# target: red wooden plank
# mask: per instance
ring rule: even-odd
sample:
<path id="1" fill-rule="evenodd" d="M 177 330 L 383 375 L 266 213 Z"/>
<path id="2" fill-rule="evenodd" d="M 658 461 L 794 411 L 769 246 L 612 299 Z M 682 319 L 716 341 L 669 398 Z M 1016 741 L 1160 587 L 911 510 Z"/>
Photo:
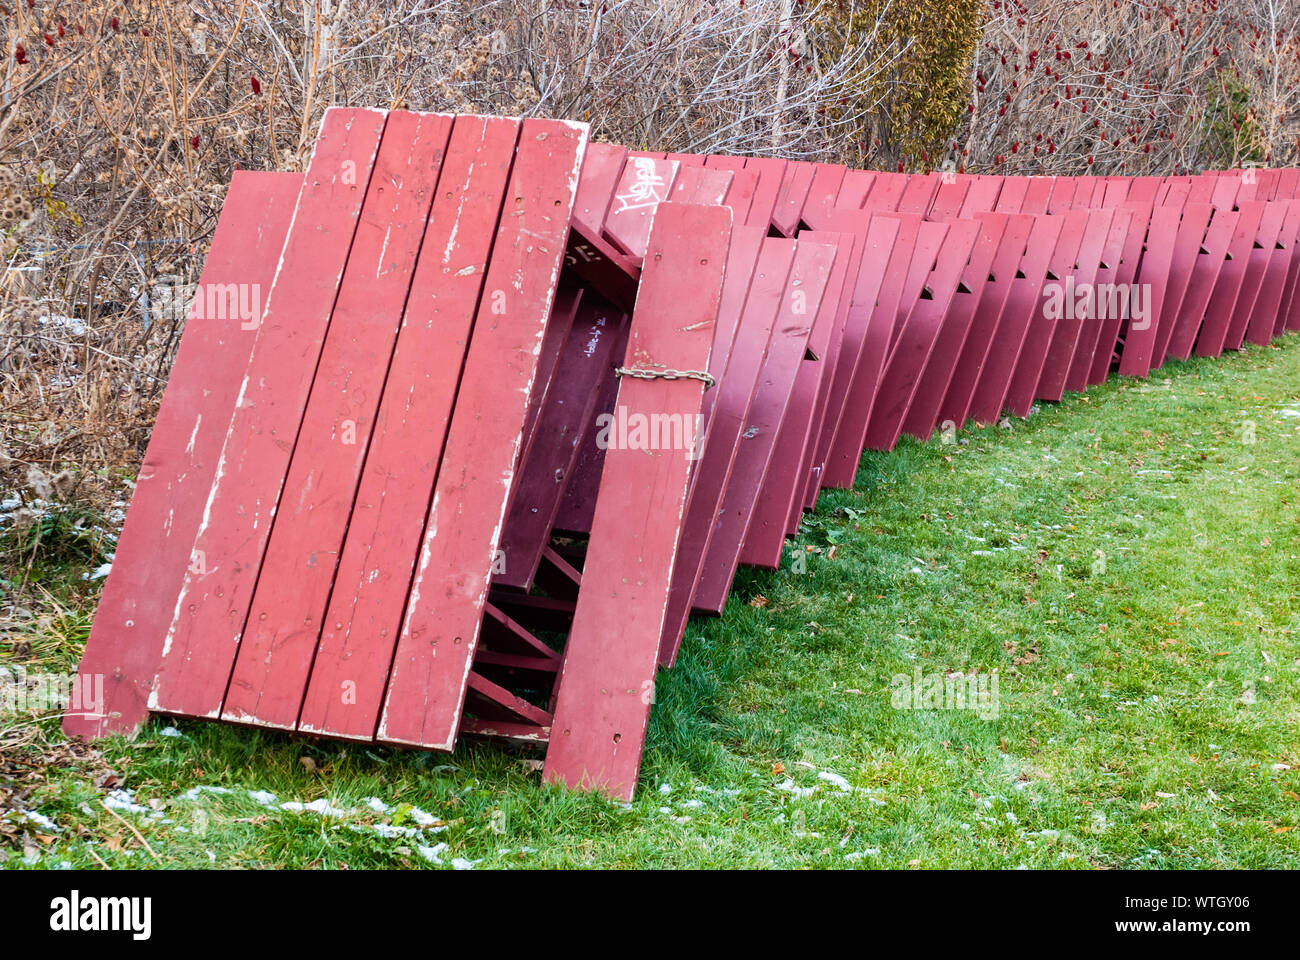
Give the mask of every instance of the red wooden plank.
<path id="1" fill-rule="evenodd" d="M 1116 270 L 1114 281 L 1119 288 L 1133 290 L 1154 206 L 1148 201 L 1134 201 L 1124 200 L 1119 203 L 1119 209 L 1129 211 L 1131 215 L 1130 225 L 1123 244 L 1119 265 Z M 1105 382 L 1117 357 L 1121 331 L 1128 317 L 1126 309 L 1121 316 L 1109 316 L 1100 324 L 1101 328 L 1088 379 L 1089 385 L 1097 385 Z"/>
<path id="2" fill-rule="evenodd" d="M 625 319 L 621 311 L 593 296 L 585 300 L 562 355 L 556 387 L 539 420 L 538 435 L 532 454 L 521 462 L 519 480 L 502 533 L 499 568 L 492 585 L 527 589 L 531 586 L 549 537 L 564 488 L 578 455 L 579 442 L 594 422 L 598 386 L 610 367 L 613 344 Z"/>
<path id="3" fill-rule="evenodd" d="M 1099 208 L 1107 206 L 1105 199 L 1108 192 L 1109 184 L 1105 178 L 1098 177 L 1095 181 L 1092 196 L 1088 199 L 1087 206 L 1090 208 Z"/>
<path id="4" fill-rule="evenodd" d="M 940 224 L 923 225 L 919 228 L 917 244 L 910 263 L 903 275 L 903 282 L 898 300 L 890 343 L 891 353 L 902 334 L 907 320 L 918 301 L 924 296 L 946 234 L 934 228 Z M 891 283 L 887 280 L 884 290 L 889 291 Z"/>
<path id="5" fill-rule="evenodd" d="M 542 562 L 539 566 L 536 577 L 536 582 L 550 597 L 566 599 L 575 598 L 581 584 L 581 572 L 552 546 L 547 544 L 542 550 Z"/>
<path id="6" fill-rule="evenodd" d="M 1068 211 L 1076 208 L 1074 203 L 1076 188 L 1080 186 L 1077 178 L 1071 177 L 1057 177 L 1053 186 L 1052 192 L 1049 199 L 1047 212 L 1053 214 L 1063 214 Z"/>
<path id="7" fill-rule="evenodd" d="M 1010 221 L 1010 215 L 986 213 L 975 222 L 980 228 L 978 238 L 962 271 L 961 282 L 946 315 L 942 319 L 932 353 L 923 368 L 903 424 L 903 431 L 924 440 L 928 438 L 940 421 L 940 411 L 972 327 L 991 282 L 995 261 Z"/>
<path id="8" fill-rule="evenodd" d="M 789 237 L 793 236 L 798 228 L 804 206 L 810 190 L 816 170 L 816 165 L 806 161 L 792 161 L 787 165 L 772 217 L 773 226 L 782 234 Z"/>
<path id="9" fill-rule="evenodd" d="M 883 212 L 893 211 L 922 216 L 928 211 L 936 183 L 925 177 L 916 176 L 910 177 L 905 174 L 883 173 L 877 175 L 863 205 L 864 210 Z"/>
<path id="10" fill-rule="evenodd" d="M 1026 190 L 1021 207 L 1021 212 L 1041 215 L 1046 214 L 1049 200 L 1057 178 L 1050 176 L 1034 176 L 1027 178 Z"/>
<path id="11" fill-rule="evenodd" d="M 380 204 L 380 184 L 370 182 L 387 114 L 377 111 L 330 109 L 325 116 L 263 316 L 193 546 L 192 556 L 163 646 L 158 672 L 149 700 L 150 710 L 208 717 L 219 715 L 257 572 L 364 199 Z"/>
<path id="12" fill-rule="evenodd" d="M 732 209 L 736 224 L 744 224 L 748 219 L 758 185 L 758 174 L 754 171 L 745 169 L 744 158 L 719 155 L 711 155 L 704 160 L 707 168 L 733 171 L 734 177 L 732 184 L 724 203 Z"/>
<path id="13" fill-rule="evenodd" d="M 1044 281 L 1038 288 L 1035 307 L 1030 313 L 1007 394 L 1003 404 L 1006 411 L 1022 417 L 1029 415 L 1053 340 L 1061 323 L 1060 318 L 1048 315 L 1048 283 L 1058 288 L 1069 286 L 1090 221 L 1090 212 L 1085 210 L 1071 210 L 1062 215 L 1063 224 L 1050 258 Z"/>
<path id="14" fill-rule="evenodd" d="M 1016 213 L 1021 213 L 1028 193 L 1029 177 L 1008 177 L 1003 179 L 1003 184 L 997 198 L 995 212 Z M 1031 212 L 1026 210 L 1025 214 Z"/>
<path id="15" fill-rule="evenodd" d="M 557 292 L 542 344 L 538 365 L 538 374 L 531 394 L 525 422 L 525 440 L 521 462 L 525 461 L 531 448 L 540 412 L 546 404 L 562 349 L 567 341 L 580 303 L 582 292 L 580 288 L 562 286 Z"/>
<path id="16" fill-rule="evenodd" d="M 1146 317 L 1133 316 L 1126 325 L 1124 335 L 1124 346 L 1120 356 L 1119 374 L 1127 376 L 1147 377 L 1151 368 L 1162 322 L 1162 308 L 1172 262 L 1174 243 L 1181 211 L 1177 205 L 1157 206 L 1153 211 L 1147 233 L 1147 239 L 1136 280 L 1146 307 Z"/>
<path id="17" fill-rule="evenodd" d="M 581 590 L 565 652 L 543 778 L 630 801 L 635 789 L 653 690 L 656 665 L 691 464 L 684 449 L 631 449 L 619 443 L 608 449 Z M 720 297 L 731 216 L 725 207 L 662 204 L 652 229 L 650 251 L 635 310 L 625 365 L 639 369 L 706 370 Z M 623 377 L 616 402 L 631 414 L 692 414 L 699 409 L 704 384 L 695 379 L 648 380 Z M 683 288 L 693 291 L 693 297 L 680 297 Z"/>
<path id="18" fill-rule="evenodd" d="M 1041 308 L 1041 291 L 1051 259 L 1065 222 L 1065 217 L 1037 216 L 1035 220 L 1001 314 L 971 401 L 970 416 L 982 423 L 996 422 L 1003 409 L 1029 325 L 1033 322 Z"/>
<path id="19" fill-rule="evenodd" d="M 450 750 L 454 741 L 516 463 L 529 392 L 536 372 L 537 351 L 556 290 L 587 131 L 586 125 L 528 118 L 522 128 L 503 213 L 484 281 L 484 298 L 478 310 L 425 531 L 421 555 L 397 645 L 377 735 L 380 741 Z"/>
<path id="20" fill-rule="evenodd" d="M 814 509 L 820 489 L 827 482 L 827 464 L 833 455 L 841 421 L 858 378 L 859 365 L 865 362 L 868 377 L 877 378 L 890 333 L 889 322 L 879 321 L 872 327 L 877 298 L 886 274 L 886 267 L 900 226 L 897 216 L 873 216 L 841 209 L 828 223 L 835 231 L 853 238 L 834 336 L 838 342 L 833 364 L 827 366 L 824 398 L 819 398 L 819 430 L 810 440 L 811 462 L 802 498 L 804 509 Z M 868 346 L 869 334 L 876 335 Z M 874 392 L 874 379 L 870 388 Z"/>
<path id="21" fill-rule="evenodd" d="M 1188 359 L 1199 334 L 1208 304 L 1224 262 L 1226 253 L 1240 215 L 1234 210 L 1218 208 L 1214 209 L 1203 240 L 1196 253 L 1196 261 L 1191 273 L 1168 348 L 1168 356 L 1182 360 Z M 1218 177 L 1205 179 L 1224 180 Z"/>
<path id="22" fill-rule="evenodd" d="M 635 260 L 620 250 L 604 236 L 604 223 L 627 156 L 626 147 L 597 143 L 588 145 L 574 203 L 573 226 L 565 263 L 579 276 L 608 299 L 625 308 L 631 307 L 639 277 L 639 267 Z"/>
<path id="23" fill-rule="evenodd" d="M 1157 205 L 1169 205 L 1183 207 L 1187 201 L 1191 190 L 1190 180 L 1184 177 L 1166 178 L 1157 196 Z"/>
<path id="24" fill-rule="evenodd" d="M 1195 203 L 1190 201 L 1184 204 L 1182 217 L 1175 237 L 1169 279 L 1161 312 L 1162 319 L 1153 357 L 1153 367 L 1163 364 L 1182 312 L 1182 306 L 1194 269 L 1200 261 L 1200 254 L 1213 210 L 1208 202 Z"/>
<path id="25" fill-rule="evenodd" d="M 1295 273 L 1294 269 L 1300 261 L 1297 257 L 1296 245 L 1297 235 L 1300 230 L 1300 201 L 1283 200 L 1288 206 L 1277 240 L 1278 247 L 1274 261 L 1263 282 L 1255 310 L 1262 323 L 1269 328 L 1269 339 L 1279 336 L 1284 332 L 1286 319 L 1284 309 L 1288 284 L 1293 281 Z M 1283 185 L 1280 181 L 1279 193 Z"/>
<path id="26" fill-rule="evenodd" d="M 1128 201 L 1141 202 L 1149 201 L 1157 205 L 1157 195 L 1165 178 L 1156 176 L 1144 176 L 1131 179 L 1128 190 L 1124 199 Z"/>
<path id="27" fill-rule="evenodd" d="M 807 231 L 800 235 L 800 241 L 828 246 L 833 250 L 830 268 L 824 287 L 815 298 L 812 290 L 804 290 L 803 311 L 814 318 L 803 357 L 799 364 L 788 402 L 774 445 L 770 467 L 754 503 L 752 516 L 741 545 L 739 563 L 776 569 L 779 565 L 790 515 L 796 496 L 802 497 L 808 473 L 804 466 L 810 432 L 814 429 L 815 409 L 827 366 L 827 356 L 835 330 L 839 298 L 852 250 L 852 237 L 839 234 Z"/>
<path id="28" fill-rule="evenodd" d="M 969 219 L 979 212 L 988 212 L 997 209 L 1005 179 L 1001 177 L 982 175 L 974 177 L 961 209 L 960 218 Z M 1012 213 L 1017 211 L 1003 210 L 1002 212 Z"/>
<path id="29" fill-rule="evenodd" d="M 548 743 L 552 728 L 548 726 L 540 726 L 533 724 L 514 723 L 502 720 L 490 720 L 466 717 L 462 723 L 461 732 L 470 736 L 483 736 L 531 745 Z"/>
<path id="30" fill-rule="evenodd" d="M 1298 232 L 1296 241 L 1292 248 L 1292 257 L 1282 298 L 1279 307 L 1278 325 L 1276 335 L 1295 329 L 1295 324 L 1300 321 L 1300 300 L 1296 296 L 1297 287 L 1300 283 L 1300 232 Z"/>
<path id="31" fill-rule="evenodd" d="M 714 339 L 710 354 L 710 375 L 720 384 L 726 375 L 760 254 L 768 230 L 762 227 L 741 225 L 732 230 L 725 269 L 721 303 L 715 327 Z M 706 390 L 701 404 L 706 426 L 711 420 L 716 403 L 724 388 Z M 764 335 L 762 347 L 766 346 L 766 338 L 770 333 Z"/>
<path id="32" fill-rule="evenodd" d="M 841 185 L 846 177 L 847 170 L 843 165 L 825 164 L 817 164 L 801 214 L 801 221 L 814 229 L 828 229 L 826 222 L 834 209 Z"/>
<path id="33" fill-rule="evenodd" d="M 860 170 L 846 170 L 838 192 L 834 200 L 834 209 L 838 211 L 849 210 L 861 210 L 878 177 L 885 176 L 872 171 Z"/>
<path id="34" fill-rule="evenodd" d="M 776 208 L 784 177 L 787 161 L 779 158 L 745 158 L 744 169 L 757 175 L 758 181 L 746 224 L 760 227 L 766 231 L 773 225 Z"/>
<path id="35" fill-rule="evenodd" d="M 671 667 L 680 646 L 718 511 L 727 486 L 777 314 L 781 295 L 786 286 L 793 257 L 793 243 L 782 240 L 765 241 L 761 228 L 741 226 L 733 229 L 718 314 L 718 329 L 710 357 L 710 370 L 718 385 L 705 393 L 704 408 L 710 412 L 702 454 L 693 469 L 684 523 L 674 568 L 660 651 L 660 663 Z M 731 345 L 725 356 L 719 356 L 724 329 L 733 331 L 724 338 Z"/>
<path id="36" fill-rule="evenodd" d="M 822 438 L 825 447 L 819 458 L 824 464 L 819 479 L 822 487 L 851 488 L 856 476 L 871 410 L 895 328 L 902 284 L 914 255 L 921 221 L 915 215 L 882 215 L 873 217 L 867 229 L 867 237 L 830 402 L 829 410 Z"/>
<path id="37" fill-rule="evenodd" d="M 372 740 L 423 530 L 491 246 L 492 232 L 481 225 L 495 221 L 503 201 L 519 129 L 518 120 L 461 116 L 455 120 L 398 336 L 336 573 L 298 722 L 301 731 L 354 739 Z"/>
<path id="38" fill-rule="evenodd" d="M 486 627 L 485 636 L 476 653 L 475 662 L 475 672 L 485 676 L 513 677 L 525 673 L 551 676 L 547 683 L 553 683 L 554 675 L 558 673 L 561 661 L 559 657 L 545 657 L 503 653 L 486 649 Z"/>
<path id="39" fill-rule="evenodd" d="M 934 201 L 927 215 L 930 220 L 947 221 L 961 217 L 962 208 L 973 181 L 970 177 L 954 177 L 947 181 L 941 181 L 935 196 Z"/>
<path id="40" fill-rule="evenodd" d="M 486 608 L 496 607 L 521 621 L 526 621 L 533 629 L 566 632 L 571 626 L 575 600 L 567 597 L 556 597 L 521 593 L 513 590 L 493 591 Z M 485 618 L 484 625 L 489 621 Z"/>
<path id="41" fill-rule="evenodd" d="M 887 217 L 865 218 L 859 214 L 843 212 L 835 220 L 840 232 L 854 236 L 836 330 L 838 342 L 832 364 L 828 364 L 825 398 L 819 400 L 819 427 L 810 444 L 812 455 L 803 498 L 803 507 L 813 510 L 825 476 L 826 466 L 855 376 L 870 334 L 874 333 L 864 376 L 878 376 L 879 366 L 872 358 L 886 349 L 889 334 L 888 325 L 882 321 L 874 331 L 870 324 L 889 256 L 899 228 L 899 220 Z"/>
<path id="42" fill-rule="evenodd" d="M 1239 177 L 1219 176 L 1215 183 L 1211 199 L 1211 203 L 1218 209 L 1234 210 L 1241 186 Z"/>
<path id="43" fill-rule="evenodd" d="M 1099 314 L 1108 311 L 1110 298 L 1098 295 L 1096 284 L 1104 249 L 1109 238 L 1115 214 L 1114 209 L 1101 208 L 1071 211 L 1087 215 L 1087 221 L 1075 262 L 1063 281 L 1059 315 L 1054 320 L 1052 337 L 1036 389 L 1037 398 L 1058 402 L 1063 398 L 1067 378 L 1085 329 L 1096 328 L 1100 321 Z"/>
<path id="44" fill-rule="evenodd" d="M 1270 201 L 1275 199 L 1279 173 L 1275 168 L 1260 169 L 1257 173 L 1257 189 L 1256 198 Z"/>
<path id="45" fill-rule="evenodd" d="M 602 232 L 615 190 L 619 182 L 628 153 L 627 148 L 613 144 L 590 143 L 584 156 L 582 171 L 574 204 L 573 215 L 573 226 L 587 237 L 597 236 Z"/>
<path id="46" fill-rule="evenodd" d="M 375 168 L 376 202 L 367 203 L 356 231 L 303 416 L 239 642 L 222 712 L 222 719 L 287 729 L 295 727 L 374 423 L 452 123 L 451 116 L 395 111 L 389 115 Z"/>
<path id="47" fill-rule="evenodd" d="M 1243 282 L 1243 291 L 1237 307 L 1244 316 L 1243 337 L 1258 345 L 1265 345 L 1272 339 L 1275 317 L 1258 310 L 1259 301 L 1264 292 L 1269 275 L 1286 274 L 1286 251 L 1281 242 L 1281 233 L 1291 204 L 1289 200 L 1273 200 L 1268 202 L 1256 242 L 1256 248 L 1252 250 L 1246 278 Z M 1270 182 L 1276 187 L 1276 176 Z"/>
<path id="48" fill-rule="evenodd" d="M 1300 194 L 1300 168 L 1290 168 L 1280 171 L 1275 198 L 1280 199 L 1296 199 Z"/>
<path id="49" fill-rule="evenodd" d="M 819 303 L 829 276 L 836 248 L 798 240 L 789 282 L 784 294 L 732 470 L 705 557 L 703 570 L 692 605 L 694 609 L 721 613 L 738 563 L 739 553 L 772 458 L 776 442 L 815 317 L 807 311 L 807 305 Z M 745 336 L 743 327 L 737 336 Z"/>
<path id="50" fill-rule="evenodd" d="M 486 719 L 485 714 L 492 714 L 491 719 L 504 719 L 510 722 L 519 722 L 550 725 L 551 715 L 472 669 L 467 678 L 467 712 L 473 712 L 476 717 Z"/>
<path id="51" fill-rule="evenodd" d="M 679 164 L 675 161 L 637 155 L 628 159 L 618 181 L 604 221 L 604 231 L 607 237 L 638 263 L 644 258 L 651 222 L 658 204 L 668 199 Z"/>
<path id="52" fill-rule="evenodd" d="M 710 204 L 718 205 L 723 203 L 734 178 L 732 171 L 707 168 L 702 166 L 682 166 L 679 170 L 671 191 L 672 202 L 685 203 Z"/>
<path id="53" fill-rule="evenodd" d="M 1103 178 L 1092 176 L 1058 178 L 1057 191 L 1062 189 L 1062 181 L 1073 183 L 1072 192 L 1062 205 L 1062 209 L 1089 209 L 1102 206 L 1102 201 L 1104 197 L 1104 182 Z"/>
<path id="54" fill-rule="evenodd" d="M 830 339 L 823 358 L 823 371 L 817 392 L 798 474 L 797 483 L 786 522 L 787 536 L 796 535 L 804 508 L 815 509 L 823 463 L 818 459 L 820 442 L 830 410 L 830 398 L 834 377 L 844 345 L 844 338 L 857 274 L 861 266 L 865 237 L 852 233 L 835 234 L 839 247 L 821 309 L 833 309 L 834 319 Z"/>
<path id="55" fill-rule="evenodd" d="M 758 182 L 757 175 L 750 171 L 741 169 L 733 171 L 733 180 L 723 204 L 732 208 L 733 215 L 748 220 Z"/>
<path id="56" fill-rule="evenodd" d="M 605 451 L 596 445 L 597 430 L 589 429 L 581 442 L 577 461 L 565 489 L 554 527 L 571 533 L 586 534 L 590 531 Z M 611 368 L 604 377 L 598 391 L 598 398 L 595 408 L 596 415 L 613 412 L 618 384 Z M 612 363 L 621 363 L 626 341 L 626 325 L 620 328 L 621 335 L 612 344 Z"/>
<path id="57" fill-rule="evenodd" d="M 1279 302 L 1275 336 L 1279 336 L 1290 328 L 1291 318 L 1294 309 L 1300 306 L 1295 299 L 1295 291 L 1300 270 L 1300 232 L 1298 232 L 1296 242 L 1292 243 L 1290 261 L 1282 294 Z M 1290 168 L 1281 172 L 1277 194 L 1280 199 L 1300 199 L 1300 169 Z M 1284 224 L 1284 234 L 1288 228 Z"/>
<path id="58" fill-rule="evenodd" d="M 1283 316 L 1284 332 L 1294 332 L 1300 330 L 1300 284 L 1295 277 L 1289 283 L 1290 289 L 1288 293 L 1284 295 Z"/>
<path id="59" fill-rule="evenodd" d="M 1212 203 L 1214 190 L 1219 178 L 1205 174 L 1201 174 L 1191 178 L 1190 190 L 1188 197 L 1188 203 Z"/>
<path id="60" fill-rule="evenodd" d="M 745 169 L 746 158 L 738 156 L 723 154 L 710 154 L 705 157 L 703 162 L 706 168 L 726 170 L 737 172 Z M 755 182 L 757 182 L 757 175 L 755 171 Z"/>
<path id="61" fill-rule="evenodd" d="M 1195 352 L 1197 356 L 1218 356 L 1224 348 L 1228 335 L 1234 307 L 1244 279 L 1246 265 L 1257 234 L 1264 211 L 1263 201 L 1243 200 L 1239 206 L 1237 223 L 1207 307 L 1204 322 L 1196 343 Z"/>
<path id="62" fill-rule="evenodd" d="M 991 231 L 996 220 L 1005 217 L 1007 223 L 990 268 L 986 286 L 981 297 L 938 413 L 939 422 L 949 421 L 956 429 L 962 427 L 970 415 L 977 387 L 981 383 L 990 351 L 997 338 L 997 332 L 1035 221 L 1033 216 L 1020 214 L 976 213 L 976 218 L 985 224 L 985 231 Z"/>
<path id="63" fill-rule="evenodd" d="M 917 215 L 900 213 L 901 224 L 872 318 L 872 325 L 878 319 L 890 329 L 884 352 L 867 367 L 859 365 L 858 380 L 850 391 L 835 442 L 836 448 L 822 483 L 828 487 L 852 487 L 863 448 L 871 444 L 867 434 L 877 410 L 887 410 L 899 415 L 898 402 L 905 406 L 908 398 L 900 393 L 911 389 L 915 381 L 901 381 L 888 376 L 888 362 L 928 281 L 949 230 L 949 225 L 918 221 Z"/>
<path id="64" fill-rule="evenodd" d="M 549 647 L 490 602 L 486 605 L 481 642 L 475 656 L 475 663 L 495 661 L 490 654 L 496 652 L 534 659 L 547 659 L 552 661 L 557 669 L 561 658 L 559 653 Z"/>
<path id="65" fill-rule="evenodd" d="M 1124 245 L 1133 220 L 1133 210 L 1126 208 L 1105 208 L 1098 205 L 1092 209 L 1112 209 L 1113 213 L 1110 229 L 1104 245 L 1096 276 L 1096 283 L 1101 291 L 1120 290 L 1116 285 L 1121 267 Z M 1065 390 L 1082 391 L 1088 387 L 1090 373 L 1105 329 L 1110 319 L 1109 301 L 1105 316 L 1097 316 L 1090 322 L 1084 324 L 1065 383 Z M 1105 188 L 1105 182 L 1098 179 L 1097 188 L 1098 196 Z M 1108 358 L 1113 348 L 1114 336 L 1106 349 Z M 1115 330 L 1117 334 L 1123 316 L 1117 316 Z"/>
<path id="66" fill-rule="evenodd" d="M 103 702 L 100 714 L 67 713 L 62 727 L 69 736 L 90 739 L 113 733 L 129 734 L 147 718 L 147 697 L 159 664 L 163 638 L 170 624 L 206 498 L 252 348 L 264 296 L 269 290 L 303 181 L 301 174 L 234 172 L 136 483 L 135 490 L 78 671 L 78 682 L 93 690 L 102 677 Z"/>
<path id="67" fill-rule="evenodd" d="M 962 220 L 949 223 L 935 263 L 926 280 L 924 293 L 911 309 L 895 346 L 886 362 L 877 399 L 873 405 L 864 444 L 871 449 L 891 449 L 896 445 L 941 332 L 942 327 L 953 319 L 950 314 L 957 291 L 981 233 L 982 225 L 980 221 Z M 969 317 L 969 311 L 963 304 L 956 312 Z M 981 250 L 991 261 L 992 245 Z M 974 298 L 971 291 L 960 294 L 961 298 Z M 983 271 L 986 278 L 988 266 L 986 262 Z"/>
<path id="68" fill-rule="evenodd" d="M 1170 301 L 1177 296 L 1175 271 L 1176 259 L 1179 255 L 1178 234 L 1181 221 L 1173 231 L 1157 238 L 1149 234 L 1142 261 L 1146 266 L 1158 265 L 1164 276 L 1163 290 L 1153 286 L 1149 289 L 1160 294 L 1160 300 L 1152 304 L 1151 348 L 1150 369 L 1157 369 L 1164 361 L 1163 349 L 1167 344 L 1172 328 L 1176 323 L 1176 316 L 1170 313 Z M 1183 177 L 1165 177 L 1156 192 L 1156 206 L 1173 206 L 1180 211 L 1180 215 L 1190 191 L 1190 181 Z M 1152 256 L 1146 252 L 1155 239 L 1157 246 Z M 1167 252 L 1169 265 L 1164 266 Z M 1184 239 L 1184 252 L 1188 243 Z"/>
<path id="69" fill-rule="evenodd" d="M 1118 206 L 1128 199 L 1128 193 L 1132 182 L 1130 178 L 1124 177 L 1111 177 L 1106 179 L 1106 185 L 1102 205 L 1107 207 Z"/>

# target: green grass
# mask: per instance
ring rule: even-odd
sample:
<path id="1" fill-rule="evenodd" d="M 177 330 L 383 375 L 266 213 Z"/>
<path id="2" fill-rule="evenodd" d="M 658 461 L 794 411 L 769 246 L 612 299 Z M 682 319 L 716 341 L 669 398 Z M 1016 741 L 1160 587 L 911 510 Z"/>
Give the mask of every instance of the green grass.
<path id="1" fill-rule="evenodd" d="M 542 785 L 526 754 L 489 744 L 463 745 L 451 757 L 318 742 L 206 723 L 179 721 L 175 738 L 157 721 L 134 742 L 109 741 L 103 756 L 147 813 L 121 811 L 153 850 L 100 805 L 92 764 L 44 772 L 25 802 L 63 828 L 27 842 L 41 851 L 34 865 L 371 867 L 430 866 L 418 847 L 447 843 L 440 855 L 492 867 L 917 867 L 1189 868 L 1293 866 L 1300 851 L 1300 713 L 1297 709 L 1300 437 L 1300 413 L 1300 343 L 1292 336 L 1281 345 L 1216 360 L 1169 365 L 1147 382 L 1117 380 L 1004 428 L 968 429 L 954 443 L 905 441 L 894 453 L 864 455 L 856 489 L 826 494 L 799 538 L 802 561 L 776 573 L 743 572 L 723 618 L 692 623 L 678 668 L 660 677 L 638 797 L 630 808 Z M 998 671 L 997 717 L 966 710 L 898 710 L 891 705 L 890 679 L 924 671 Z M 66 610 L 20 641 L 30 661 L 63 666 L 74 662 L 90 611 Z M 11 757 L 59 748 L 53 721 L 9 727 Z M 261 806 L 247 791 L 362 810 L 335 819 Z M 433 815 L 441 832 L 387 839 L 367 827 L 376 823 L 421 827 L 407 804 Z M 199 784 L 230 788 L 229 794 L 183 795 Z M 362 808 L 369 796 L 394 806 L 384 815 Z M 845 778 L 849 791 L 817 776 L 824 771 Z M 13 660 L 18 641 L 11 635 L 0 652 Z M 23 868 L 20 843 L 7 864 Z"/>

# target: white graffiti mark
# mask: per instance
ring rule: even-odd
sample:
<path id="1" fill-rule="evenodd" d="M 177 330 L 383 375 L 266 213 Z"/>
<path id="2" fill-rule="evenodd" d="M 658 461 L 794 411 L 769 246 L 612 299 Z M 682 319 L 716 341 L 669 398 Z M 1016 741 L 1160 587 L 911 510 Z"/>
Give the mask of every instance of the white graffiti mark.
<path id="1" fill-rule="evenodd" d="M 658 205 L 664 198 L 660 193 L 666 185 L 665 179 L 657 172 L 654 159 L 645 157 L 632 158 L 635 179 L 626 192 L 615 196 L 620 205 L 614 212 L 618 213 Z"/>

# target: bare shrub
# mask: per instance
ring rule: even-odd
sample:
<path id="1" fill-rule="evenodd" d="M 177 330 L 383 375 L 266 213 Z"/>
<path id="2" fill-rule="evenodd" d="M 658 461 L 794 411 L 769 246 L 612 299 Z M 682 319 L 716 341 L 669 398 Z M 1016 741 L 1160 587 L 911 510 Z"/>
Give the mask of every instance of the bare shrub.
<path id="1" fill-rule="evenodd" d="M 93 0 L 83 3 L 11 0 L 0 6 L 7 40 L 0 128 L 0 222 L 7 265 L 0 297 L 0 378 L 4 384 L 2 487 L 30 497 L 29 468 L 75 475 L 64 496 L 72 501 L 110 495 L 141 458 L 185 317 L 185 293 L 196 280 L 233 169 L 302 169 L 325 107 L 341 105 L 565 117 L 590 121 L 595 137 L 666 150 L 839 157 L 845 122 L 824 108 L 848 86 L 868 82 L 877 68 L 869 35 L 831 38 L 818 31 L 811 7 L 797 0 L 542 2 L 535 0 L 236 0 Z"/>
<path id="2" fill-rule="evenodd" d="M 1291 0 L 1250 0 L 1246 3 L 1052 0 L 995 1 L 990 4 L 981 42 L 971 66 L 971 92 L 967 121 L 948 147 L 955 165 L 979 172 L 1073 174 L 1175 174 L 1260 160 L 1278 166 L 1295 162 L 1298 127 L 1293 111 L 1300 88 L 1300 43 L 1292 29 L 1300 8 Z"/>

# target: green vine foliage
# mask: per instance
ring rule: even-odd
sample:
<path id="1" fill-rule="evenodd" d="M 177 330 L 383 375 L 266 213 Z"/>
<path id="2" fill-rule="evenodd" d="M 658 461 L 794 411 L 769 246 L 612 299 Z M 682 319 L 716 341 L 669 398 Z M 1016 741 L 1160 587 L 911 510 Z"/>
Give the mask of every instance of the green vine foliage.
<path id="1" fill-rule="evenodd" d="M 1267 151 L 1252 103 L 1251 91 L 1234 69 L 1223 69 L 1216 72 L 1209 83 L 1202 150 L 1208 161 L 1208 166 L 1221 167 L 1234 167 L 1263 164 L 1267 158 Z"/>
<path id="2" fill-rule="evenodd" d="M 906 169 L 923 170 L 932 168 L 963 118 L 968 100 L 972 59 L 979 43 L 984 14 L 983 0 L 861 0 L 857 4 L 829 3 L 823 9 L 827 30 L 840 37 L 867 38 L 878 18 L 881 22 L 873 44 L 884 59 L 893 61 L 888 69 L 861 86 L 854 85 L 854 95 L 842 99 L 840 109 L 857 113 L 862 119 L 862 139 L 866 154 L 878 165 L 901 163 Z"/>

